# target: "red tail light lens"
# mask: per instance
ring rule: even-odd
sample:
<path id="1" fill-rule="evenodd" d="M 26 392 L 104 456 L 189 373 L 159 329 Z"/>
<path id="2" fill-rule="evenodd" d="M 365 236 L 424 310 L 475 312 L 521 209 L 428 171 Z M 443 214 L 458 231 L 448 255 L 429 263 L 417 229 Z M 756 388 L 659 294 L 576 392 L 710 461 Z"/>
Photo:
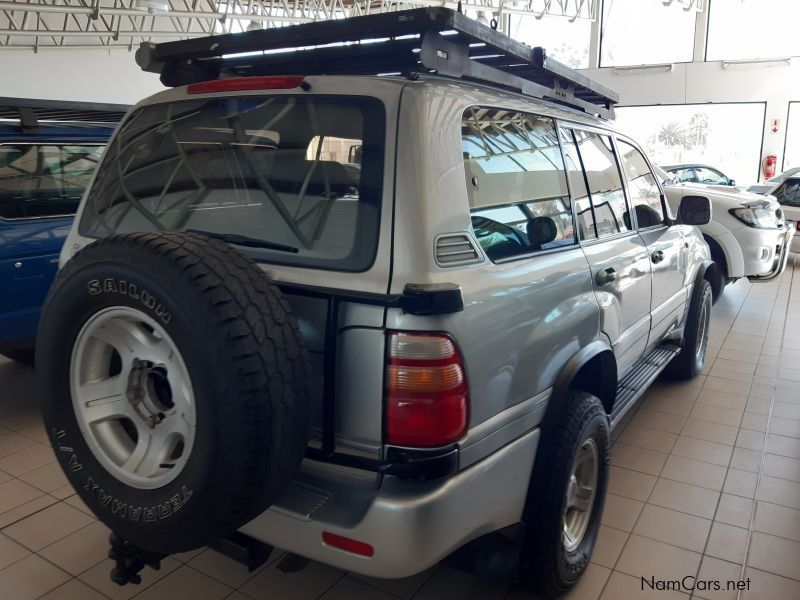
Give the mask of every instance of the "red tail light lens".
<path id="1" fill-rule="evenodd" d="M 186 87 L 189 94 L 199 94 L 219 92 L 252 90 L 275 89 L 293 89 L 300 86 L 304 79 L 304 76 L 256 76 L 252 77 L 242 77 L 222 79 L 190 84 Z"/>
<path id="2" fill-rule="evenodd" d="M 391 332 L 388 338 L 386 377 L 387 402 L 386 411 L 386 436 L 388 444 L 416 447 L 435 447 L 449 444 L 461 438 L 466 432 L 468 420 L 468 394 L 463 360 L 451 338 L 445 334 L 424 334 Z"/>
<path id="3" fill-rule="evenodd" d="M 796 224 L 796 229 L 799 233 L 800 231 L 800 221 L 797 221 Z"/>

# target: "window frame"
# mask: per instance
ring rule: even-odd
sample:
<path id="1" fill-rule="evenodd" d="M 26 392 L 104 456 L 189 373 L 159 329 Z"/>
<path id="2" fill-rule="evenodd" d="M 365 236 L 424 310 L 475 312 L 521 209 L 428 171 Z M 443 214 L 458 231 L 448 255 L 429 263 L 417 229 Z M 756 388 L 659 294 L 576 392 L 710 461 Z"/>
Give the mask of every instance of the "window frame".
<path id="1" fill-rule="evenodd" d="M 18 141 L 4 141 L 0 143 L 0 148 L 7 146 L 36 146 L 40 147 L 47 146 L 87 146 L 100 148 L 101 150 L 97 165 L 92 173 L 82 194 L 81 199 L 76 206 L 75 211 L 68 213 L 61 213 L 43 216 L 9 217 L 5 217 L 0 212 L 0 221 L 10 223 L 59 219 L 74 218 L 80 209 L 80 206 L 87 190 L 91 187 L 97 168 L 102 160 L 108 141 L 104 142 L 88 142 L 82 141 L 78 142 L 66 141 Z"/>
<path id="2" fill-rule="evenodd" d="M 580 130 L 601 135 L 607 135 L 612 141 L 613 151 L 618 174 L 622 183 L 622 189 L 627 211 L 630 211 L 630 204 L 626 186 L 626 181 L 618 155 L 615 138 L 616 133 L 609 129 L 585 124 L 576 121 L 556 119 L 562 126 L 571 131 Z M 578 147 L 579 155 L 581 159 L 581 167 L 589 198 L 592 212 L 593 223 L 597 237 L 583 240 L 578 239 L 578 245 L 592 245 L 609 241 L 637 235 L 638 227 L 632 228 L 628 231 L 618 232 L 612 235 L 606 235 L 602 237 L 598 234 L 594 208 L 594 203 L 583 163 L 583 159 Z M 571 203 L 573 207 L 573 221 L 576 217 L 574 209 L 575 201 L 571 196 Z"/>
<path id="3" fill-rule="evenodd" d="M 568 245 L 530 251 L 496 259 L 492 259 L 481 246 L 481 251 L 492 264 L 503 264 L 566 251 L 580 249 L 581 241 L 578 236 L 572 189 L 566 169 L 566 163 L 562 143 L 558 135 L 559 119 L 550 115 L 534 112 L 516 107 L 511 107 L 494 104 L 471 104 L 463 109 L 459 125 L 459 139 L 463 141 L 463 136 L 461 132 L 466 113 L 474 109 L 485 109 L 499 111 L 511 111 L 524 114 L 531 117 L 552 121 L 558 145 L 558 149 L 562 162 L 562 171 L 567 187 L 567 193 L 570 204 L 570 212 L 574 238 L 574 242 Z M 525 212 L 521 207 L 531 203 L 531 199 L 521 203 L 513 203 L 505 202 L 494 205 L 482 207 L 475 210 L 514 206 Z M 475 239 L 479 246 L 478 238 L 475 234 L 471 219 L 474 210 L 469 206 L 469 198 L 467 198 L 470 218 L 470 227 L 469 234 Z M 463 159 L 463 151 L 459 147 L 459 153 L 462 157 L 462 167 L 464 171 L 464 181 L 467 182 L 467 173 L 465 163 Z"/>
<path id="4" fill-rule="evenodd" d="M 600 30 L 598 42 L 597 57 L 597 67 L 611 69 L 617 68 L 644 67 L 669 64 L 671 65 L 696 63 L 696 45 L 694 42 L 696 36 L 697 25 L 695 21 L 692 27 L 692 47 L 691 58 L 686 61 L 662 61 L 658 63 L 646 63 L 635 65 L 618 65 L 604 64 L 603 59 L 603 48 L 605 37 L 605 27 L 606 13 L 605 8 L 609 0 L 601 0 L 599 17 L 600 23 Z M 707 49 L 707 41 L 703 50 L 704 61 L 706 59 Z M 706 27 L 707 27 L 710 20 L 706 20 Z"/>
<path id="5" fill-rule="evenodd" d="M 614 137 L 615 148 L 619 141 L 623 141 L 637 150 L 644 159 L 647 165 L 659 191 L 662 214 L 662 222 L 658 225 L 646 227 L 640 227 L 637 219 L 635 208 L 633 207 L 629 190 L 627 176 L 623 174 L 625 192 L 628 199 L 628 204 L 632 222 L 636 223 L 635 231 L 654 231 L 660 228 L 664 228 L 669 227 L 669 212 L 667 209 L 665 195 L 661 183 L 655 173 L 651 162 L 639 144 L 627 136 L 615 132 Z M 618 163 L 624 174 L 624 169 L 619 158 L 620 154 L 617 149 Z M 696 172 L 693 166 L 692 171 Z"/>
<path id="6" fill-rule="evenodd" d="M 633 104 L 617 105 L 616 109 L 639 108 L 687 107 L 690 106 L 706 106 L 713 107 L 733 105 L 759 105 L 762 109 L 762 113 L 760 123 L 760 139 L 757 145 L 758 149 L 757 165 L 756 169 L 755 180 L 759 180 L 762 175 L 761 168 L 761 149 L 763 148 L 766 135 L 767 103 L 765 100 L 746 101 L 734 100 L 736 101 L 712 102 L 701 102 L 677 103 L 673 102 L 661 104 Z M 691 165 L 694 172 L 694 163 L 686 163 Z M 785 153 L 785 143 L 784 145 L 784 155 Z M 744 180 L 752 179 L 749 177 Z"/>

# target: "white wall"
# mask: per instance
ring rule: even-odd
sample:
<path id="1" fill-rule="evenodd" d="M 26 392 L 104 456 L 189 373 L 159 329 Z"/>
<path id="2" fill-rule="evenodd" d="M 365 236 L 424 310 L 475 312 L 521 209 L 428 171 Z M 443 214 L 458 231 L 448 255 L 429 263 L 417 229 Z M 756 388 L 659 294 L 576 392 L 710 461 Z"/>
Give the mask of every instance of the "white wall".
<path id="1" fill-rule="evenodd" d="M 37 53 L 27 50 L 0 50 L 0 96 L 43 99 L 87 101 L 132 104 L 144 97 L 163 89 L 157 75 L 144 72 L 136 65 L 133 52 L 122 50 L 71 49 L 43 50 Z"/>

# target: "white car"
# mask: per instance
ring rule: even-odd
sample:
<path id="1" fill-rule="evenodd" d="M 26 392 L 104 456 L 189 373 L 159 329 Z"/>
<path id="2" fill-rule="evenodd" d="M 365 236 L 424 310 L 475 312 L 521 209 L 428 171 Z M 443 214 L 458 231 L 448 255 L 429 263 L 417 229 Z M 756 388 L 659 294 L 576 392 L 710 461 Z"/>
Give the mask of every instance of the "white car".
<path id="1" fill-rule="evenodd" d="M 768 194 L 776 198 L 784 212 L 787 221 L 793 223 L 796 230 L 800 232 L 800 168 L 793 168 L 757 186 L 751 186 L 750 191 L 763 194 Z M 800 236 L 795 236 L 790 248 L 792 252 L 800 252 Z"/>
<path id="2" fill-rule="evenodd" d="M 795 231 L 795 227 L 787 226 L 783 209 L 773 197 L 736 189 L 704 184 L 678 182 L 675 177 L 656 167 L 656 171 L 660 176 L 669 205 L 675 212 L 683 196 L 694 195 L 709 197 L 712 205 L 712 221 L 699 227 L 710 248 L 712 257 L 719 267 L 716 277 L 712 284 L 715 300 L 722 292 L 725 285 L 745 276 L 751 281 L 763 281 L 772 279 L 782 273 L 787 263 L 789 250 Z"/>

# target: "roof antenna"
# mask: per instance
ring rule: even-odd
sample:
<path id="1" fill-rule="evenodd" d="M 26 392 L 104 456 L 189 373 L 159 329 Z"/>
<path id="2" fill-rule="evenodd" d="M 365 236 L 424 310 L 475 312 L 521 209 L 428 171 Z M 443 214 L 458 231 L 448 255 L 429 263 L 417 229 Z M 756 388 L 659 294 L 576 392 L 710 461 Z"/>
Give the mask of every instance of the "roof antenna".
<path id="1" fill-rule="evenodd" d="M 462 13 L 463 12 L 462 7 L 462 2 L 463 1 L 459 0 L 457 4 L 457 11 L 458 13 Z"/>

